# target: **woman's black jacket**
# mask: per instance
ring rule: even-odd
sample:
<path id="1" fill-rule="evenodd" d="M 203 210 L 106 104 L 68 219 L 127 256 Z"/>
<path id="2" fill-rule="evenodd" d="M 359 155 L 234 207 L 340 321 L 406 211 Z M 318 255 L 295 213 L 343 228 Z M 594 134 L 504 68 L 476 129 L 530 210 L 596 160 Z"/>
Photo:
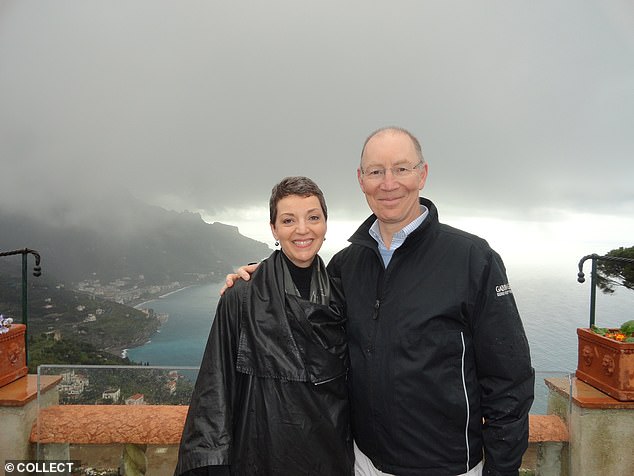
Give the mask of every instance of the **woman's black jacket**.
<path id="1" fill-rule="evenodd" d="M 249 282 L 239 281 L 220 299 L 191 402 L 182 437 L 175 474 L 206 475 L 351 475 L 353 465 L 346 380 L 348 366 L 344 320 L 337 308 L 338 292 L 329 282 L 320 258 L 312 278 L 311 293 L 327 305 L 304 300 L 292 293 L 292 282 L 280 251 L 276 251 L 260 265 Z"/>

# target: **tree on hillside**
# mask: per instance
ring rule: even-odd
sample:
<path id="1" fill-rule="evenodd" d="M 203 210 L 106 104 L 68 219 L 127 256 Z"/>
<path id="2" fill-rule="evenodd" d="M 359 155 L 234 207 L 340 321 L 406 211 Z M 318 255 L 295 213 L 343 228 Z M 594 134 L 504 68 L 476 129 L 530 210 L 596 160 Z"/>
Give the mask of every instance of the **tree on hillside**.
<path id="1" fill-rule="evenodd" d="M 597 260 L 597 284 L 603 292 L 609 294 L 614 293 L 616 286 L 622 286 L 634 291 L 634 246 L 627 248 L 621 247 L 608 252 L 605 256 L 617 258 L 623 258 L 623 261 L 617 261 Z"/>

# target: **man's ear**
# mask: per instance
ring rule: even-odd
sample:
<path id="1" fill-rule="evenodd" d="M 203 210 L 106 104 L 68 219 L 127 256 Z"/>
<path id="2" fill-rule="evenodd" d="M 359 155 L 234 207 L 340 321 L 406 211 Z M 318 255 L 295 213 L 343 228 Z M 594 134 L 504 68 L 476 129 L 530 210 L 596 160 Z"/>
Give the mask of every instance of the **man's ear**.
<path id="1" fill-rule="evenodd" d="M 421 172 L 421 176 L 419 184 L 419 190 L 421 190 L 424 188 L 428 174 L 428 164 L 426 161 L 423 165 Z"/>
<path id="2" fill-rule="evenodd" d="M 361 189 L 365 194 L 364 186 L 362 178 L 362 173 L 361 168 L 358 168 L 357 171 L 357 175 L 358 181 Z"/>

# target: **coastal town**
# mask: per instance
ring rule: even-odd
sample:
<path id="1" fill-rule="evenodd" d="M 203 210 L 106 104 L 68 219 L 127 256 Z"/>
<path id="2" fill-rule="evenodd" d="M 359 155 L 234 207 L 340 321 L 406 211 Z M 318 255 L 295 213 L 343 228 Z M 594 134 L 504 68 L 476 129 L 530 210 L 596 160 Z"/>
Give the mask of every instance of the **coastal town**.
<path id="1" fill-rule="evenodd" d="M 104 283 L 99 278 L 88 279 L 81 281 L 74 286 L 74 290 L 95 297 L 138 308 L 143 302 L 163 297 L 192 285 L 208 281 L 214 278 L 214 273 L 203 274 L 201 273 L 188 273 L 188 282 L 174 281 L 164 284 L 154 284 L 146 283 L 144 275 L 140 275 L 135 278 L 127 277 L 120 278 Z"/>
<path id="2" fill-rule="evenodd" d="M 159 404 L 168 402 L 172 404 L 182 404 L 187 403 L 187 396 L 191 389 L 191 382 L 176 370 L 140 369 L 132 369 L 128 372 L 118 372 L 115 376 L 106 368 L 84 368 L 70 366 L 60 372 L 59 368 L 54 369 L 57 374 L 61 376 L 61 380 L 57 387 L 61 402 L 67 404 L 97 404 L 130 405 Z M 186 391 L 179 397 L 176 390 L 182 387 Z"/>

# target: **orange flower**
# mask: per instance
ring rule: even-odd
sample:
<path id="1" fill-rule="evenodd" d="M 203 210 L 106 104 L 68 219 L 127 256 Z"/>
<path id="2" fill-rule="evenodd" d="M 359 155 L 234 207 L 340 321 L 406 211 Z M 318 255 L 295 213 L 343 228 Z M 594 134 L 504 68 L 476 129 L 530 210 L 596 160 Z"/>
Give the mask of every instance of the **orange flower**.
<path id="1" fill-rule="evenodd" d="M 618 328 L 601 328 L 593 325 L 592 330 L 596 333 L 606 338 L 614 340 L 618 342 L 634 342 L 634 320 L 626 322 L 620 329 Z"/>

